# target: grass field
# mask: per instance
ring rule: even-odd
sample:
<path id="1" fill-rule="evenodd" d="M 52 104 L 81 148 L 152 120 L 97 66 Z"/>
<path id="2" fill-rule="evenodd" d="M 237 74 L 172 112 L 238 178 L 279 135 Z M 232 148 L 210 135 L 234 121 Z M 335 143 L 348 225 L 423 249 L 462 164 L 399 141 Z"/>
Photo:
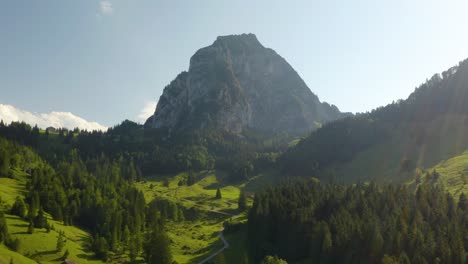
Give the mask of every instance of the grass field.
<path id="1" fill-rule="evenodd" d="M 191 186 L 178 186 L 179 181 L 187 177 L 187 173 L 170 176 L 156 176 L 148 179 L 144 182 L 136 183 L 137 188 L 143 191 L 146 199 L 149 202 L 156 198 L 172 201 L 189 214 L 190 221 L 183 221 L 179 222 L 171 221 L 167 222 L 168 235 L 172 243 L 172 250 L 175 260 L 179 263 L 196 263 L 217 250 L 223 246 L 219 234 L 224 222 L 234 217 L 245 220 L 246 214 L 238 211 L 237 204 L 240 190 L 245 184 L 237 186 L 223 184 L 225 176 L 221 173 L 204 171 L 196 175 L 200 180 Z M 9 232 L 13 239 L 19 239 L 20 245 L 18 252 L 14 252 L 4 247 L 0 247 L 0 264 L 7 263 L 12 259 L 16 263 L 61 263 L 60 259 L 68 248 L 69 258 L 78 263 L 104 263 L 93 258 L 93 254 L 86 249 L 86 244 L 89 234 L 81 229 L 70 226 L 65 226 L 61 223 L 49 219 L 49 223 L 54 227 L 49 233 L 44 229 L 36 229 L 32 235 L 27 233 L 28 222 L 16 216 L 6 214 Z M 4 209 L 10 208 L 17 196 L 23 196 L 27 176 L 17 174 L 15 179 L 0 178 L 0 195 Z M 235 256 L 242 251 L 243 243 L 237 242 L 240 235 L 230 234 L 226 238 L 232 246 L 226 253 L 229 257 L 228 263 L 234 263 L 242 256 Z M 60 252 L 55 251 L 59 231 L 63 231 L 67 240 L 65 248 Z M 221 189 L 222 199 L 215 199 L 217 187 Z M 164 186 L 167 178 L 170 187 Z M 253 202 L 249 198 L 249 203 Z"/>
<path id="2" fill-rule="evenodd" d="M 458 156 L 452 158 L 445 161 L 441 162 L 432 169 L 436 170 L 440 175 L 440 179 L 444 185 L 447 190 L 456 198 L 457 200 L 461 193 L 468 194 L 468 151 L 466 151 Z"/>
<path id="3" fill-rule="evenodd" d="M 155 176 L 147 179 L 145 182 L 136 183 L 137 188 L 143 191 L 148 202 L 152 201 L 154 198 L 165 199 L 176 203 L 184 208 L 184 211 L 197 212 L 196 216 L 190 221 L 177 222 L 171 221 L 167 224 L 169 236 L 172 242 L 172 252 L 177 263 L 196 263 L 217 250 L 223 245 L 219 237 L 219 233 L 223 226 L 223 223 L 233 217 L 242 218 L 246 217 L 245 213 L 239 212 L 237 208 L 237 201 L 240 193 L 240 189 L 243 185 L 238 186 L 228 185 L 224 184 L 225 174 L 212 171 L 203 171 L 196 176 L 201 180 L 190 186 L 178 186 L 179 181 L 187 177 L 187 173 L 183 173 L 176 175 Z M 240 256 L 234 257 L 235 253 L 232 253 L 229 263 L 236 263 Z M 221 189 L 222 199 L 215 199 L 217 187 Z M 169 182 L 168 188 L 163 184 Z"/>
<path id="4" fill-rule="evenodd" d="M 28 223 L 16 216 L 8 215 L 6 216 L 10 234 L 13 239 L 19 238 L 20 242 L 19 253 L 41 263 L 61 263 L 60 259 L 63 255 L 66 249 L 68 249 L 70 253 L 68 258 L 80 263 L 104 263 L 93 259 L 93 253 L 85 251 L 85 244 L 89 235 L 84 231 L 72 226 L 63 226 L 62 224 L 52 220 L 48 221 L 55 229 L 47 233 L 45 229 L 35 229 L 33 234 L 27 234 Z M 56 252 L 56 246 L 58 235 L 58 231 L 64 231 L 66 239 L 66 244 L 64 248 L 61 252 Z"/>

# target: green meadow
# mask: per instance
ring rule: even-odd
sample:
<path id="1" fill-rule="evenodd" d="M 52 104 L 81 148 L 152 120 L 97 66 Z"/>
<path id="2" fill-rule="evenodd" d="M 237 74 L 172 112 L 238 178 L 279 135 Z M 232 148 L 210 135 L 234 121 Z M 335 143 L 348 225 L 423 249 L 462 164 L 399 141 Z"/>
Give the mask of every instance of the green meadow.
<path id="1" fill-rule="evenodd" d="M 136 183 L 137 188 L 141 190 L 145 195 L 146 200 L 149 202 L 155 199 L 161 199 L 173 202 L 183 209 L 186 218 L 190 218 L 190 221 L 169 221 L 167 225 L 168 230 L 168 234 L 172 242 L 171 249 L 175 260 L 179 263 L 196 263 L 221 248 L 223 244 L 219 237 L 219 234 L 223 227 L 224 222 L 232 220 L 238 221 L 246 219 L 246 213 L 239 211 L 237 203 L 241 188 L 245 185 L 228 185 L 224 183 L 226 177 L 223 173 L 214 171 L 204 171 L 196 174 L 196 177 L 201 179 L 191 186 L 184 185 L 179 186 L 179 182 L 184 180 L 188 175 L 186 172 L 175 175 L 167 175 L 155 176 L 148 178 L 143 182 Z M 229 243 L 234 245 L 224 252 L 231 256 L 229 263 L 234 263 L 242 256 L 236 252 L 243 252 L 239 248 L 243 243 L 239 241 L 239 236 L 243 235 L 239 233 L 238 235 L 225 236 Z M 222 195 L 222 199 L 215 199 L 216 192 L 219 187 Z"/>
<path id="2" fill-rule="evenodd" d="M 17 252 L 12 251 L 4 246 L 0 246 L 0 263 L 10 263 L 11 258 L 16 263 L 22 263 L 26 264 L 33 263 L 62 263 L 61 258 L 67 249 L 69 252 L 69 259 L 73 259 L 76 263 L 93 264 L 104 263 L 93 259 L 93 254 L 86 249 L 86 246 L 89 234 L 85 231 L 73 226 L 65 226 L 61 223 L 48 218 L 52 228 L 49 233 L 44 229 L 35 229 L 33 235 L 27 232 L 29 223 L 19 217 L 7 214 L 6 218 L 9 232 L 13 239 L 19 239 L 19 247 Z M 0 178 L 0 196 L 2 200 L 2 207 L 6 209 L 10 208 L 17 196 L 23 196 L 25 183 L 27 179 L 25 175 L 16 175 L 15 179 L 5 178 Z M 63 250 L 59 252 L 56 251 L 56 247 L 59 231 L 64 231 L 66 243 Z"/>

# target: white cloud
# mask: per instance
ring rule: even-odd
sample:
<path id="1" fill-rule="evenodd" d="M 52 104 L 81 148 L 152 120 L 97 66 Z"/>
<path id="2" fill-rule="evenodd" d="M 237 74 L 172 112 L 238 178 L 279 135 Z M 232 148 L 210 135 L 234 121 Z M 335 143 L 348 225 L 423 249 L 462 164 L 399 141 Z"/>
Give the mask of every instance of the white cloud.
<path id="1" fill-rule="evenodd" d="M 81 129 L 89 130 L 90 131 L 95 130 L 99 130 L 104 131 L 108 128 L 96 122 L 91 122 L 84 119 L 69 112 L 61 112 L 39 113 L 34 113 L 19 109 L 15 108 L 16 107 L 10 105 L 0 104 L 0 119 L 7 123 L 15 121 L 23 121 L 31 125 L 37 125 L 39 127 L 44 129 L 51 126 L 57 128 L 64 128 L 73 129 L 77 127 Z"/>
<path id="2" fill-rule="evenodd" d="M 154 114 L 156 107 L 157 103 L 156 101 L 152 101 L 150 102 L 146 102 L 144 107 L 137 116 L 136 119 L 137 121 L 141 123 L 145 123 L 148 118 L 152 115 Z"/>
<path id="3" fill-rule="evenodd" d="M 100 1 L 100 10 L 102 14 L 107 15 L 111 15 L 113 12 L 113 7 L 111 2 L 107 0 L 104 0 Z"/>

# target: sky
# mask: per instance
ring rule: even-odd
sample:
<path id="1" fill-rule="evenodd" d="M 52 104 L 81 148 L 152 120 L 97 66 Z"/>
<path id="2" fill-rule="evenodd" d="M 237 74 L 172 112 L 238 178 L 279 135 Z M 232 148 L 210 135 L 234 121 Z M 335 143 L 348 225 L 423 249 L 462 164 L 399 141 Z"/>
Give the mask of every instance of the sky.
<path id="1" fill-rule="evenodd" d="M 19 112 L 26 111 L 38 116 L 55 113 L 69 113 L 83 119 L 96 122 L 103 126 L 112 126 L 126 119 L 142 122 L 152 113 L 164 87 L 181 72 L 188 69 L 190 57 L 200 48 L 210 45 L 219 35 L 254 33 L 262 44 L 273 49 L 288 61 L 321 100 L 337 105 L 342 112 L 364 112 L 400 99 L 405 99 L 418 86 L 434 74 L 442 72 L 468 57 L 468 35 L 466 29 L 468 22 L 468 1 L 395 0 L 391 1 L 360 0 L 348 1 L 312 1 L 241 0 L 235 1 L 211 0 L 132 0 L 40 1 L 22 0 L 0 1 L 0 103 L 4 108 L 13 107 Z"/>

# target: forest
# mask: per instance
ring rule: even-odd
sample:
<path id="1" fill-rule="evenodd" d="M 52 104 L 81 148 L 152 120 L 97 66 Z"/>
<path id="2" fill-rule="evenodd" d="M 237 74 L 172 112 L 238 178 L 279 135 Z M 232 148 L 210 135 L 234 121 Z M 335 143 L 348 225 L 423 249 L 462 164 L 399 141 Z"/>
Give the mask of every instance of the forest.
<path id="1" fill-rule="evenodd" d="M 0 241 L 14 250 L 18 247 L 17 241 L 12 241 L 5 223 L 4 213 L 15 215 L 29 222 L 26 232 L 32 234 L 37 229 L 45 229 L 49 231 L 53 226 L 49 225 L 45 212 L 49 214 L 54 220 L 62 222 L 66 225 L 75 225 L 90 231 L 91 235 L 88 242 L 89 249 L 94 252 L 97 258 L 106 260 L 109 252 L 127 252 L 131 262 L 142 256 L 150 263 L 173 263 L 165 227 L 165 217 L 157 206 L 148 206 L 142 193 L 131 184 L 138 179 L 142 179 L 132 160 L 121 156 L 117 159 L 112 159 L 103 154 L 94 159 L 90 158 L 83 162 L 76 149 L 72 149 L 68 155 L 63 157 L 54 165 L 43 159 L 28 147 L 22 146 L 15 142 L 0 138 L 0 157 L 2 161 L 0 168 L 2 177 L 16 178 L 18 174 L 25 173 L 29 175 L 24 199 L 18 196 L 11 209 L 1 213 L 0 222 Z M 57 251 L 64 247 L 57 244 Z"/>
<path id="2" fill-rule="evenodd" d="M 437 172 L 431 172 L 415 191 L 404 185 L 382 185 L 360 183 L 355 185 L 324 184 L 311 180 L 292 180 L 280 186 L 274 187 L 256 195 L 253 206 L 249 213 L 248 230 L 248 242 L 250 251 L 255 260 L 259 260 L 268 255 L 277 255 L 289 261 L 302 261 L 307 260 L 315 263 L 466 263 L 466 245 L 468 245 L 468 209 L 467 198 L 465 194 L 455 198 L 445 191 L 437 182 Z"/>
<path id="3" fill-rule="evenodd" d="M 193 221 L 178 204 L 164 199 L 146 200 L 144 194 L 133 184 L 145 181 L 145 176 L 157 173 L 189 172 L 187 178 L 177 184 L 190 186 L 199 181 L 197 172 L 213 169 L 226 172 L 229 183 L 239 183 L 247 181 L 262 171 L 273 169 L 283 173 L 281 184 L 255 192 L 252 208 L 247 207 L 246 194 L 241 190 L 239 209 L 248 211 L 245 242 L 249 263 L 293 263 L 305 261 L 317 263 L 466 263 L 468 239 L 468 202 L 464 193 L 454 198 L 438 180 L 439 176 L 436 171 L 426 172 L 416 185 L 394 184 L 380 184 L 365 182 L 349 185 L 339 184 L 323 173 L 322 168 L 351 159 L 356 153 L 388 138 L 393 113 L 404 105 L 399 103 L 365 116 L 350 117 L 325 126 L 288 151 L 284 144 L 289 136 L 285 135 L 265 139 L 253 133 L 247 138 L 241 139 L 229 134 L 210 131 L 199 131 L 164 141 L 158 134 L 130 121 L 125 121 L 105 132 L 59 129 L 55 132 L 44 131 L 23 123 L 0 124 L 0 177 L 12 178 L 28 174 L 24 197 L 17 197 L 12 207 L 0 212 L 0 241 L 15 251 L 20 241 L 11 238 L 4 214 L 16 215 L 30 224 L 24 231 L 31 234 L 38 230 L 54 229 L 48 222 L 46 215 L 69 226 L 77 226 L 89 231 L 91 235 L 86 247 L 99 259 L 107 260 L 111 254 L 125 254 L 132 264 L 143 260 L 147 263 L 173 263 L 167 222 Z M 322 180 L 287 177 L 288 174 L 316 176 Z M 64 248 L 62 238 L 58 237 L 57 250 Z M 369 117 L 378 115 L 383 122 L 373 122 Z M 238 232 L 241 228 L 225 224 L 226 228 Z M 222 192 L 217 188 L 215 199 L 222 199 Z M 214 263 L 225 263 L 218 259 Z"/>

